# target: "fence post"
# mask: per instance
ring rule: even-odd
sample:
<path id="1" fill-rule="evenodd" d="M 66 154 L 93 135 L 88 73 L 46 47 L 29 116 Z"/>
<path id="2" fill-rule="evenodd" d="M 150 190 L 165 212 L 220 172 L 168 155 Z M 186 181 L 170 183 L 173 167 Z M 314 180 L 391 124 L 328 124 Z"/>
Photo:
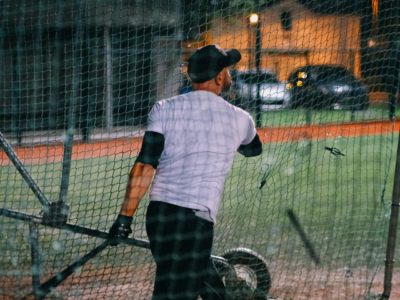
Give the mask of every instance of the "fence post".
<path id="1" fill-rule="evenodd" d="M 387 243 L 386 254 L 385 266 L 384 283 L 384 290 L 381 299 L 384 300 L 389 299 L 391 291 L 393 270 L 394 264 L 394 260 L 396 241 L 398 218 L 400 202 L 400 140 L 400 136 L 399 138 L 397 151 L 394 184 L 392 196 L 391 213 L 390 217 Z"/>
<path id="2" fill-rule="evenodd" d="M 256 73 L 257 78 L 256 95 L 256 127 L 260 128 L 262 126 L 261 121 L 261 104 L 260 89 L 261 81 L 260 83 L 261 75 L 261 62 L 262 40 L 262 33 L 261 28 L 262 24 L 261 23 L 262 21 L 260 15 L 255 29 L 255 64 L 257 75 Z M 259 14 L 260 9 L 259 4 L 259 0 L 256 0 L 256 9 Z"/>
<path id="3" fill-rule="evenodd" d="M 76 108 L 78 101 L 80 84 L 81 82 L 81 73 L 82 59 L 81 54 L 83 43 L 83 27 L 82 29 L 83 20 L 82 11 L 77 8 L 80 13 L 79 22 L 77 28 L 77 33 L 73 41 L 73 48 L 72 53 L 73 57 L 72 86 L 72 92 L 70 97 L 67 118 L 67 127 L 64 140 L 64 148 L 62 168 L 62 173 L 60 186 L 59 201 L 61 203 L 66 204 L 69 184 L 72 156 L 73 139 L 74 137 Z"/>
<path id="4" fill-rule="evenodd" d="M 39 289 L 40 285 L 41 261 L 39 245 L 38 236 L 38 224 L 31 222 L 29 225 L 29 232 L 31 252 L 32 274 L 32 280 L 33 292 L 36 300 L 40 297 L 40 293 Z"/>
<path id="5" fill-rule="evenodd" d="M 389 299 L 391 291 L 393 270 L 394 266 L 394 259 L 395 251 L 398 220 L 400 201 L 400 134 L 398 134 L 398 145 L 397 150 L 395 171 L 394 178 L 394 183 L 392 195 L 391 212 L 389 224 L 385 264 L 384 285 L 384 290 L 381 299 L 384 300 Z M 396 73 L 396 81 L 390 89 L 396 92 L 390 96 L 393 98 L 400 90 L 400 45 L 396 43 L 395 48 L 395 60 L 397 68 Z M 395 113 L 396 105 L 396 101 L 392 100 L 390 106 L 392 113 L 390 116 L 392 120 L 396 120 Z"/>
<path id="6" fill-rule="evenodd" d="M 398 142 L 395 171 L 392 197 L 391 212 L 389 224 L 389 229 L 387 243 L 385 266 L 384 285 L 384 290 L 381 299 L 389 299 L 391 293 L 392 279 L 394 264 L 394 260 L 398 220 L 400 201 L 400 136 L 398 133 Z M 392 92 L 390 102 L 390 118 L 395 121 L 396 118 L 395 114 L 396 104 L 395 97 L 400 89 L 400 69 L 397 68 L 396 73 L 396 81 L 391 88 Z M 400 63 L 400 45 L 395 43 L 395 66 L 399 67 Z"/>

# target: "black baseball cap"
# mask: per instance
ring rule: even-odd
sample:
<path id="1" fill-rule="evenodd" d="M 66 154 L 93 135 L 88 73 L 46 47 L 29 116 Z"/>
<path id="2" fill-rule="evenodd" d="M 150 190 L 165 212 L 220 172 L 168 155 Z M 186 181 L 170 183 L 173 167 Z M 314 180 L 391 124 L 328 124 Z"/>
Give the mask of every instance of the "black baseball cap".
<path id="1" fill-rule="evenodd" d="M 231 66 L 235 64 L 240 61 L 241 57 L 240 53 L 237 49 L 233 49 L 225 50 L 216 45 L 208 45 L 197 49 L 193 55 L 189 58 L 188 65 L 188 74 L 193 83 L 201 83 L 211 79 L 215 77 L 219 73 L 226 67 Z"/>

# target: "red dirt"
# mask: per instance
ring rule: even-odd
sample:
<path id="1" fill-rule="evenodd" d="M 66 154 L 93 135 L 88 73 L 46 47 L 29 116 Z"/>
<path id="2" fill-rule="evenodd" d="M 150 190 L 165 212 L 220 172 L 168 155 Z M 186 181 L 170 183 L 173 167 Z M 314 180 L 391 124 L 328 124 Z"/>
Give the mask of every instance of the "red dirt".
<path id="1" fill-rule="evenodd" d="M 305 126 L 287 127 L 265 128 L 260 128 L 258 131 L 263 143 L 274 142 L 284 142 L 295 141 L 303 139 L 320 139 L 335 138 L 341 136 L 350 137 L 372 135 L 381 135 L 390 133 L 394 131 L 398 132 L 400 129 L 400 121 L 375 121 L 373 122 L 352 123 L 338 124 L 328 124 Z"/>
<path id="2" fill-rule="evenodd" d="M 383 272 L 376 273 L 372 284 L 364 275 L 366 270 L 354 270 L 353 276 L 344 277 L 340 270 L 314 270 L 305 277 L 300 270 L 280 277 L 275 280 L 269 292 L 269 300 L 381 300 L 383 289 Z M 59 286 L 49 295 L 49 299 L 82 300 L 99 299 L 97 300 L 116 299 L 146 300 L 151 298 L 154 275 L 151 265 L 143 266 L 135 266 L 135 268 L 124 268 L 118 267 L 112 268 L 93 266 L 86 264 L 82 270 L 69 278 Z M 20 299 L 22 295 L 27 295 L 32 289 L 31 278 L 27 277 L 10 278 L 0 277 L 2 290 L 0 300 L 9 300 Z M 399 271 L 394 271 L 390 300 L 400 300 Z M 33 296 L 25 299 L 34 300 Z M 16 280 L 20 281 L 17 285 L 14 281 Z M 248 298 L 239 300 L 253 300 Z"/>
<path id="3" fill-rule="evenodd" d="M 282 142 L 296 141 L 303 139 L 319 139 L 334 138 L 340 136 L 352 137 L 357 136 L 389 134 L 394 131 L 398 132 L 400 129 L 400 121 L 377 121 L 373 122 L 354 123 L 338 124 L 328 124 L 307 126 L 262 128 L 257 130 L 263 143 Z M 88 143 L 74 143 L 72 153 L 73 160 L 120 155 L 136 155 L 140 148 L 142 141 L 142 137 L 135 137 L 133 138 L 124 138 Z M 40 145 L 16 147 L 13 150 L 22 162 L 30 164 L 58 162 L 62 161 L 63 153 L 63 144 Z M 11 163 L 5 152 L 0 151 L 0 165 L 5 166 Z"/>
<path id="4" fill-rule="evenodd" d="M 136 154 L 140 148 L 143 139 L 139 137 L 133 138 L 114 139 L 107 141 L 98 141 L 91 143 L 74 143 L 72 151 L 72 160 L 94 158 L 107 156 L 126 155 L 134 153 Z M 19 159 L 25 163 L 33 164 L 50 162 L 49 163 L 62 161 L 63 155 L 63 144 L 51 144 L 49 145 L 41 145 L 29 146 L 15 147 L 14 150 Z M 8 165 L 11 163 L 4 151 L 0 151 L 0 165 Z"/>

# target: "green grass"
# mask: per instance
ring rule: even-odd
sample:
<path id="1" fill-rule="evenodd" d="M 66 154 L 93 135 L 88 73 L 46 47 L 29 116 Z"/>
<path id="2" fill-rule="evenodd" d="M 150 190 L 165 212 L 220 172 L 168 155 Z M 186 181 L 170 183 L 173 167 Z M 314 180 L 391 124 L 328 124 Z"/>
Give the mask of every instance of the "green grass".
<path id="1" fill-rule="evenodd" d="M 324 263 L 349 263 L 353 265 L 365 265 L 377 263 L 376 257 L 384 256 L 389 207 L 391 196 L 394 159 L 394 140 L 390 137 L 379 136 L 317 141 L 311 142 L 302 141 L 291 143 L 265 145 L 263 158 L 253 158 L 250 163 L 244 159 L 238 160 L 227 183 L 226 197 L 220 219 L 230 224 L 219 227 L 222 241 L 229 239 L 229 247 L 245 245 L 262 253 L 267 257 L 298 260 L 304 264 L 311 261 L 298 234 L 290 223 L 286 213 L 289 208 L 295 212 Z M 257 187 L 264 170 L 270 167 L 266 185 L 260 191 Z M 336 146 L 346 155 L 337 157 L 325 150 L 325 146 Z M 225 233 L 224 226 L 229 227 L 230 231 Z"/>
<path id="2" fill-rule="evenodd" d="M 261 123 L 263 127 L 291 126 L 295 126 L 311 124 L 338 123 L 355 121 L 356 122 L 364 121 L 385 120 L 389 119 L 388 105 L 376 104 L 375 105 L 371 105 L 369 109 L 364 111 L 357 111 L 353 112 L 344 110 L 307 110 L 303 109 L 270 111 L 262 112 L 261 117 Z M 400 117 L 400 109 L 398 109 L 395 114 Z M 255 118 L 254 113 L 253 116 Z"/>
<path id="3" fill-rule="evenodd" d="M 384 256 L 395 159 L 397 140 L 390 136 L 371 136 L 365 137 L 269 144 L 264 145 L 263 156 L 247 159 L 238 155 L 226 183 L 223 200 L 215 229 L 215 254 L 221 254 L 228 249 L 243 246 L 257 251 L 270 261 L 281 261 L 294 268 L 299 264 L 310 264 L 311 260 L 299 236 L 287 217 L 287 209 L 293 209 L 322 261 L 326 265 L 353 265 L 372 266 L 381 265 Z M 68 198 L 70 209 L 69 223 L 107 231 L 118 212 L 122 199 L 128 172 L 135 158 L 106 157 L 74 161 L 72 165 Z M 44 263 L 49 266 L 62 265 L 85 253 L 97 243 L 96 239 L 48 228 L 40 227 L 40 243 L 44 253 Z M 27 223 L 0 217 L 0 237 L 4 242 L 0 247 L 4 254 L 0 260 L 1 269 L 29 267 L 30 257 L 28 237 L 29 229 Z M 2 207 L 36 214 L 40 214 L 41 206 L 13 166 L 0 168 L 0 202 Z M 57 200 L 61 178 L 61 163 L 27 166 L 31 173 L 51 202 Z M 144 224 L 145 198 L 136 216 L 134 231 L 136 237 L 145 238 Z M 325 150 L 325 146 L 336 147 L 346 155 L 337 157 Z M 265 186 L 260 189 L 259 184 L 266 171 L 268 175 Z"/>

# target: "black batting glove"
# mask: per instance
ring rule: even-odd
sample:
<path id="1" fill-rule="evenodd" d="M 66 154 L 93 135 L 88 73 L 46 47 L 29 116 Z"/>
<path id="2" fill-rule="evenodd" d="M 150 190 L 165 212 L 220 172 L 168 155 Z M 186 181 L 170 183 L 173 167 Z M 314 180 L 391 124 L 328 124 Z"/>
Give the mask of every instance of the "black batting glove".
<path id="1" fill-rule="evenodd" d="M 125 216 L 120 214 L 115 221 L 109 231 L 110 236 L 114 239 L 121 238 L 126 238 L 132 233 L 131 226 L 133 218 L 128 216 Z M 119 243 L 117 242 L 113 242 L 112 245 L 116 245 Z"/>

